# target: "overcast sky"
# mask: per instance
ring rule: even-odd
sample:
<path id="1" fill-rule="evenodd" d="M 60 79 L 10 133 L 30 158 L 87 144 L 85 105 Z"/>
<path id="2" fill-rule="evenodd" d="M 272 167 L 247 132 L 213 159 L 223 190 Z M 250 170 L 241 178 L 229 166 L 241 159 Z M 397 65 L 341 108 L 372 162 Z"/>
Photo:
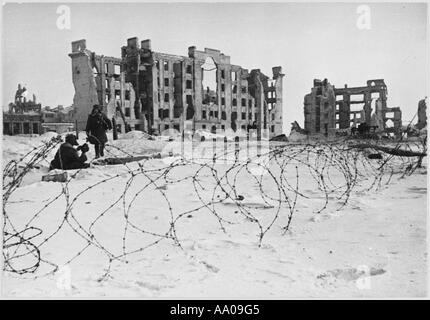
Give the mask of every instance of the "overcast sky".
<path id="1" fill-rule="evenodd" d="M 140 40 L 151 39 L 153 51 L 187 56 L 189 46 L 195 45 L 197 49 L 214 48 L 231 57 L 231 63 L 249 69 L 258 68 L 271 77 L 271 66 L 282 66 L 284 75 L 284 131 L 288 132 L 292 121 L 297 120 L 303 127 L 303 96 L 310 91 L 314 78 L 327 79 L 337 87 L 365 85 L 367 79 L 384 78 L 388 87 L 388 107 L 402 107 L 404 120 L 410 120 L 416 112 L 418 101 L 428 95 L 426 49 L 427 8 L 425 4 L 400 3 L 370 4 L 371 29 L 360 30 L 357 26 L 357 4 L 325 3 L 301 4 L 292 3 L 272 4 L 197 4 L 69 4 L 71 12 L 71 30 L 61 30 L 57 28 L 57 4 L 6 4 L 3 9 L 3 107 L 13 100 L 17 84 L 26 84 L 30 94 L 35 93 L 42 104 L 53 106 L 60 104 L 67 106 L 72 104 L 74 91 L 72 80 L 70 52 L 72 40 L 87 39 L 87 48 L 101 54 L 120 57 L 120 47 L 126 44 L 126 38 L 137 36 Z"/>

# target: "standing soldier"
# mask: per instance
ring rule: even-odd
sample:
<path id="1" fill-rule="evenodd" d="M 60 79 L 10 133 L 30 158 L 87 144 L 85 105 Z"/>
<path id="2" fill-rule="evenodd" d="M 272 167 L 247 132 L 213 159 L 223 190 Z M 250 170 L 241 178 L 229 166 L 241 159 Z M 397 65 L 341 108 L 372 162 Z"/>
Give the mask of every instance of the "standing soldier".
<path id="1" fill-rule="evenodd" d="M 87 137 L 89 142 L 95 146 L 95 158 L 99 158 L 100 156 L 104 157 L 104 150 L 105 144 L 108 140 L 107 138 L 106 131 L 112 129 L 112 123 L 102 111 L 102 107 L 98 105 L 94 105 L 91 113 L 88 117 L 86 128 Z"/>

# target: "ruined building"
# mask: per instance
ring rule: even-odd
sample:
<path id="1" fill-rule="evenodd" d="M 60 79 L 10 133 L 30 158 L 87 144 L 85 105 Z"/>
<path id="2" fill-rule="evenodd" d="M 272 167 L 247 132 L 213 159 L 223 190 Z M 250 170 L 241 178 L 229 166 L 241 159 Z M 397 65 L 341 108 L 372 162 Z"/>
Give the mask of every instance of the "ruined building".
<path id="1" fill-rule="evenodd" d="M 36 102 L 36 97 L 33 93 L 33 99 L 27 99 L 28 90 L 19 84 L 15 96 L 14 102 L 10 103 L 8 111 L 3 112 L 3 134 L 7 135 L 26 134 L 41 134 L 50 131 L 61 133 L 72 130 L 76 127 L 71 123 L 72 119 L 72 110 L 70 107 L 66 108 L 59 106 L 56 108 L 51 108 L 47 106 L 43 108 L 41 104 Z"/>
<path id="2" fill-rule="evenodd" d="M 71 131 L 75 129 L 75 125 L 73 121 L 74 110 L 71 106 L 65 107 L 62 105 L 58 105 L 57 107 L 53 108 L 49 106 L 45 106 L 42 110 L 42 128 L 46 131 L 50 131 L 60 133 Z"/>
<path id="3" fill-rule="evenodd" d="M 304 102 L 305 129 L 308 134 L 323 134 L 327 136 L 335 135 L 337 131 L 344 129 L 355 128 L 361 124 L 365 124 L 377 132 L 381 131 L 398 134 L 400 133 L 402 123 L 401 118 L 402 113 L 399 107 L 391 108 L 387 107 L 387 88 L 383 79 L 368 80 L 366 86 L 360 87 L 349 87 L 346 85 L 342 88 L 336 88 L 325 79 L 323 81 L 316 79 L 310 94 L 305 95 Z"/>
<path id="4" fill-rule="evenodd" d="M 418 104 L 418 112 L 417 110 L 418 121 L 415 127 L 420 130 L 426 127 L 427 125 L 427 116 L 426 111 L 427 107 L 426 98 L 421 100 L 420 100 Z"/>
<path id="5" fill-rule="evenodd" d="M 152 51 L 150 39 L 139 42 L 137 38 L 130 38 L 121 50 L 121 58 L 109 57 L 97 54 L 87 49 L 85 40 L 72 42 L 72 51 L 69 55 L 72 60 L 73 81 L 75 89 L 74 104 L 79 130 L 84 129 L 88 114 L 94 104 L 102 105 L 109 118 L 114 118 L 119 132 L 124 132 L 128 129 L 145 131 L 152 134 L 161 134 L 164 130 L 173 128 L 180 131 L 201 129 L 215 132 L 230 129 L 234 130 L 254 128 L 261 133 L 265 128 L 271 137 L 282 133 L 282 82 L 283 76 L 281 67 L 273 67 L 273 77 L 269 78 L 258 69 L 249 71 L 239 66 L 230 63 L 230 57 L 214 49 L 197 50 L 194 46 L 188 48 L 188 56 L 180 56 Z"/>
<path id="6" fill-rule="evenodd" d="M 35 94 L 33 96 L 33 100 L 29 99 L 27 101 L 27 95 L 28 91 L 25 87 L 18 84 L 18 87 L 15 96 L 14 102 L 10 103 L 8 111 L 3 112 L 3 134 L 7 135 L 24 134 L 41 134 L 41 125 L 42 121 L 41 114 L 42 107 L 40 103 L 37 103 Z"/>

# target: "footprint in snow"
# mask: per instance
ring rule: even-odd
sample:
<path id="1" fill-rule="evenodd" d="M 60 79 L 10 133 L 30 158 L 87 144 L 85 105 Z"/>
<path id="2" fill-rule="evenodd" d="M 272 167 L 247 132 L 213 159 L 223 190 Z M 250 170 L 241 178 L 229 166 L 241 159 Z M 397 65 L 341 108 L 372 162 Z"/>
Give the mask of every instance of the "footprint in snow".
<path id="1" fill-rule="evenodd" d="M 333 278 L 346 281 L 353 281 L 358 279 L 362 277 L 371 276 L 375 276 L 380 275 L 386 273 L 386 270 L 385 270 L 381 268 L 376 268 L 372 267 L 367 273 L 363 270 L 359 270 L 355 268 L 345 269 L 338 269 L 330 270 L 317 276 L 317 279 L 325 280 L 326 279 Z"/>
<path id="2" fill-rule="evenodd" d="M 220 272 L 219 271 L 220 269 L 210 264 L 205 261 L 201 261 L 202 264 L 210 271 L 214 273 Z"/>

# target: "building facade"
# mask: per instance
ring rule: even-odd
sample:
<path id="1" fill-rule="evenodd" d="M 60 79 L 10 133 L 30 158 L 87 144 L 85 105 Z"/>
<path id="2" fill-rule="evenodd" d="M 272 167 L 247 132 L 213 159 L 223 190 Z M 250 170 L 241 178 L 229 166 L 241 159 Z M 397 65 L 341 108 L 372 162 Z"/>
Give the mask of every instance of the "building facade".
<path id="1" fill-rule="evenodd" d="M 305 131 L 310 135 L 321 134 L 328 136 L 334 135 L 337 131 L 356 127 L 360 124 L 366 124 L 369 128 L 373 128 L 377 131 L 391 132 L 397 134 L 400 132 L 402 124 L 402 114 L 399 107 L 387 108 L 387 87 L 383 79 L 368 80 L 366 86 L 358 87 L 349 87 L 346 85 L 342 88 L 337 88 L 329 83 L 327 79 L 321 80 L 315 79 L 313 88 L 310 93 L 305 96 L 304 101 Z"/>
<path id="2" fill-rule="evenodd" d="M 15 96 L 14 102 L 10 103 L 8 110 L 9 111 L 3 112 L 3 135 L 30 134 L 38 134 L 42 133 L 42 129 L 41 125 L 42 121 L 42 112 L 41 114 L 42 107 L 40 103 L 37 103 L 35 94 L 33 96 L 33 100 L 27 98 L 27 89 L 19 84 Z"/>
<path id="3" fill-rule="evenodd" d="M 282 133 L 282 81 L 284 76 L 281 67 L 272 68 L 273 76 L 269 78 L 257 69 L 251 71 L 230 63 L 230 57 L 214 49 L 197 50 L 194 46 L 188 48 L 188 56 L 179 56 L 152 51 L 150 39 L 139 42 L 137 38 L 130 38 L 121 49 L 121 58 L 107 57 L 95 53 L 87 49 L 85 40 L 72 42 L 72 51 L 69 55 L 72 59 L 73 82 L 75 87 L 74 106 L 79 129 L 83 129 L 92 105 L 99 104 L 103 106 L 109 118 L 114 118 L 120 132 L 124 132 L 128 129 L 145 131 L 152 134 L 161 134 L 164 130 L 175 129 L 179 131 L 203 129 L 214 132 L 245 130 L 252 127 L 259 132 L 267 130 L 271 137 Z"/>
<path id="4" fill-rule="evenodd" d="M 32 100 L 27 98 L 27 89 L 18 85 L 14 102 L 9 104 L 9 110 L 3 113 L 3 134 L 7 135 L 28 134 L 41 134 L 50 131 L 61 133 L 72 130 L 76 127 L 72 121 L 73 117 L 73 109 L 70 107 L 65 108 L 60 105 L 55 108 L 51 108 L 47 106 L 43 108 L 41 104 L 36 102 L 36 97 L 34 94 Z"/>

